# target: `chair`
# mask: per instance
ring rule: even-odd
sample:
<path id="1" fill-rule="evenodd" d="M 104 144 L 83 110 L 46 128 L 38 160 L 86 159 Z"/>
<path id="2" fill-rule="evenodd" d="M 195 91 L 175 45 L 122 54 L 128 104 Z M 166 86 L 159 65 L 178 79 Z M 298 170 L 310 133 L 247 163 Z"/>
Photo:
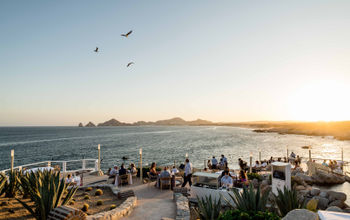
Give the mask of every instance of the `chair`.
<path id="1" fill-rule="evenodd" d="M 123 174 L 125 175 L 120 175 L 120 185 L 128 185 L 129 181 L 128 180 L 129 176 L 128 178 L 128 174 Z"/>
<path id="2" fill-rule="evenodd" d="M 149 179 L 148 183 L 148 187 L 152 181 L 156 181 L 157 179 L 157 177 L 155 176 L 151 176 L 149 171 L 148 173 L 147 171 L 148 181 Z"/>
<path id="3" fill-rule="evenodd" d="M 162 191 L 163 187 L 169 187 L 170 190 L 171 186 L 171 179 L 173 178 L 169 177 L 162 177 L 164 178 L 160 178 L 160 188 Z"/>

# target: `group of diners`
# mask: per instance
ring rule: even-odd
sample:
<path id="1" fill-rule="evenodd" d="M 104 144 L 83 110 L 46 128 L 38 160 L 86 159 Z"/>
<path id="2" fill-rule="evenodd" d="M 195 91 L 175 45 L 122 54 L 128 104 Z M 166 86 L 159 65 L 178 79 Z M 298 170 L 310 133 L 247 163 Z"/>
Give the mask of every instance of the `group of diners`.
<path id="1" fill-rule="evenodd" d="M 214 155 L 211 160 L 208 160 L 207 165 L 209 169 L 214 169 L 212 170 L 219 169 L 223 169 L 228 166 L 227 159 L 224 155 L 221 155 L 220 161 L 218 163 L 218 161 L 215 157 Z"/>
<path id="2" fill-rule="evenodd" d="M 119 185 L 125 183 L 123 182 L 130 184 L 128 183 L 132 184 L 132 176 L 136 176 L 138 172 L 134 163 L 131 163 L 127 169 L 125 167 L 124 163 L 122 163 L 119 169 L 118 165 L 114 165 L 114 167 L 113 168 L 109 168 L 108 173 L 109 178 L 112 178 L 114 183 L 114 184 Z M 120 181 L 121 179 L 126 180 L 124 181 Z"/>
<path id="3" fill-rule="evenodd" d="M 220 186 L 225 188 L 236 187 L 241 187 L 249 185 L 249 182 L 246 171 L 244 169 L 240 169 L 237 176 L 235 173 L 235 171 L 230 171 L 230 170 L 227 166 L 222 172 L 219 178 L 219 184 Z"/>

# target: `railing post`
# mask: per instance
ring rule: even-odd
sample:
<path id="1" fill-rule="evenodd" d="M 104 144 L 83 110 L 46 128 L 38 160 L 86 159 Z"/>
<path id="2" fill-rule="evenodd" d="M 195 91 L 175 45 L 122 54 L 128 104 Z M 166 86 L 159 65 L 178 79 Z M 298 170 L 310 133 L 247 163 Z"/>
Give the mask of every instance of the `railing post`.
<path id="1" fill-rule="evenodd" d="M 20 171 L 22 171 L 22 166 L 19 166 L 18 169 Z"/>
<path id="2" fill-rule="evenodd" d="M 85 170 L 86 168 L 86 162 L 84 158 L 82 161 L 82 170 Z"/>
<path id="3" fill-rule="evenodd" d="M 96 160 L 95 163 L 95 171 L 98 171 L 98 160 Z"/>
<path id="4" fill-rule="evenodd" d="M 11 171 L 13 171 L 14 165 L 14 151 L 12 148 L 11 153 Z"/>
<path id="5" fill-rule="evenodd" d="M 67 168 L 66 164 L 67 166 L 66 161 L 65 161 L 63 162 L 62 163 L 62 168 L 63 172 L 66 172 Z"/>
<path id="6" fill-rule="evenodd" d="M 50 167 L 51 167 L 51 161 L 48 161 L 47 166 Z"/>

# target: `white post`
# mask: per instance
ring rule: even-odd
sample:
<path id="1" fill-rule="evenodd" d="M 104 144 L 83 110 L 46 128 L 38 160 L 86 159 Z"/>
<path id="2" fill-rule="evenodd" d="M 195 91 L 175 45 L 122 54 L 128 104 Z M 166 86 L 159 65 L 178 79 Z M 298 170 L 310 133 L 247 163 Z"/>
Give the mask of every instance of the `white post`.
<path id="1" fill-rule="evenodd" d="M 63 172 L 66 172 L 67 168 L 67 164 L 65 160 L 63 163 L 62 161 L 62 168 Z"/>
<path id="2" fill-rule="evenodd" d="M 250 152 L 250 173 L 252 173 L 252 152 Z"/>
<path id="3" fill-rule="evenodd" d="M 287 145 L 286 149 L 287 153 L 287 157 L 286 158 L 288 163 L 289 159 L 289 150 Z"/>
<path id="4" fill-rule="evenodd" d="M 50 167 L 51 167 L 51 161 L 48 161 L 47 166 Z"/>
<path id="5" fill-rule="evenodd" d="M 312 174 L 313 165 L 311 155 L 311 146 L 309 146 L 309 162 L 308 173 L 310 177 Z"/>
<path id="6" fill-rule="evenodd" d="M 344 173 L 344 163 L 343 150 L 343 146 L 341 150 L 341 154 L 342 166 L 341 164 L 342 173 Z"/>
<path id="7" fill-rule="evenodd" d="M 100 171 L 100 144 L 98 144 L 98 171 Z"/>
<path id="8" fill-rule="evenodd" d="M 12 148 L 11 153 L 11 171 L 13 171 L 14 167 L 14 151 Z"/>
<path id="9" fill-rule="evenodd" d="M 185 156 L 186 159 L 188 159 L 188 153 L 186 153 Z"/>
<path id="10" fill-rule="evenodd" d="M 259 160 L 261 164 L 261 151 L 259 151 Z"/>
<path id="11" fill-rule="evenodd" d="M 141 147 L 139 151 L 140 157 L 140 175 L 141 185 L 143 182 L 143 177 L 142 162 L 142 149 Z"/>
<path id="12" fill-rule="evenodd" d="M 86 168 L 86 162 L 84 158 L 82 161 L 82 170 L 85 170 Z"/>

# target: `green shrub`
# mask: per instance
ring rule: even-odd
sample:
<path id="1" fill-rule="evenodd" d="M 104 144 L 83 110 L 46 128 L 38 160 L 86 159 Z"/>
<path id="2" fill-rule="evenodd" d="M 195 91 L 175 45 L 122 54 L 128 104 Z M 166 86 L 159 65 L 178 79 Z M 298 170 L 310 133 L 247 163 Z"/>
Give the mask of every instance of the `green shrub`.
<path id="1" fill-rule="evenodd" d="M 45 170 L 46 171 L 40 171 L 28 173 L 22 178 L 20 183 L 26 194 L 28 194 L 33 202 L 34 202 L 34 206 L 30 206 L 24 202 L 20 199 L 15 199 L 20 203 L 37 219 L 46 219 L 50 211 L 55 208 L 59 206 L 68 204 L 76 192 L 78 187 L 66 188 L 71 184 L 66 184 L 65 180 L 64 178 L 60 179 L 60 172 L 52 171 L 54 170 L 49 171 Z M 67 195 L 63 198 L 64 190 L 68 190 Z"/>
<path id="2" fill-rule="evenodd" d="M 200 199 L 197 196 L 198 204 L 198 208 L 194 209 L 198 216 L 201 220 L 215 220 L 219 217 L 221 210 L 221 200 L 213 200 L 211 196 L 210 196 L 208 197 L 207 197 Z"/>
<path id="3" fill-rule="evenodd" d="M 278 190 L 278 196 L 274 195 L 274 199 L 279 211 L 280 216 L 284 216 L 290 211 L 294 209 L 299 209 L 304 207 L 304 200 L 302 201 L 299 200 L 297 195 L 297 191 L 294 188 L 290 190 L 285 187 L 283 191 L 279 189 Z"/>
<path id="4" fill-rule="evenodd" d="M 231 204 L 231 203 L 228 199 L 224 197 L 224 198 L 230 206 L 234 209 L 236 208 L 244 212 L 252 212 L 265 211 L 266 209 L 266 205 L 268 197 L 270 191 L 266 190 L 261 196 L 260 192 L 260 188 L 259 186 L 255 192 L 253 185 L 251 184 L 250 183 L 249 188 L 245 186 L 243 188 L 243 192 L 241 193 L 236 189 L 233 190 L 234 195 L 228 194 L 231 198 L 235 204 Z"/>
<path id="5" fill-rule="evenodd" d="M 96 204 L 98 206 L 102 205 L 103 203 L 103 201 L 102 200 L 98 200 Z"/>
<path id="6" fill-rule="evenodd" d="M 89 208 L 89 205 L 86 203 L 85 202 L 81 210 L 85 212 L 87 212 Z"/>
<path id="7" fill-rule="evenodd" d="M 262 181 L 262 176 L 257 173 L 247 173 L 247 176 L 249 180 L 257 179 L 258 181 Z"/>
<path id="8" fill-rule="evenodd" d="M 7 181 L 7 177 L 4 175 L 6 174 L 0 173 L 0 197 L 4 192 L 4 188 Z"/>
<path id="9" fill-rule="evenodd" d="M 98 196 L 103 195 L 103 191 L 101 189 L 97 189 L 95 192 L 95 196 Z"/>
<path id="10" fill-rule="evenodd" d="M 113 203 L 110 207 L 110 210 L 117 208 L 116 207 L 115 203 L 114 205 Z"/>
<path id="11" fill-rule="evenodd" d="M 86 192 L 91 191 L 92 191 L 92 187 L 89 187 L 85 188 L 85 190 Z"/>
<path id="12" fill-rule="evenodd" d="M 8 180 L 6 176 L 1 176 L 7 180 L 4 183 L 2 190 L 0 193 L 1 196 L 4 192 L 5 193 L 5 197 L 10 198 L 14 198 L 20 190 L 20 184 L 21 180 L 22 172 L 17 170 L 11 170 L 8 175 Z M 4 181 L 3 179 L 2 181 Z"/>
<path id="13" fill-rule="evenodd" d="M 90 196 L 88 195 L 86 195 L 82 198 L 85 200 L 89 200 L 90 198 Z"/>
<path id="14" fill-rule="evenodd" d="M 280 218 L 275 214 L 271 212 L 265 211 L 267 212 L 260 212 L 262 211 L 254 212 L 243 212 L 237 209 L 233 210 L 229 210 L 223 213 L 219 216 L 218 220 L 279 220 Z"/>

